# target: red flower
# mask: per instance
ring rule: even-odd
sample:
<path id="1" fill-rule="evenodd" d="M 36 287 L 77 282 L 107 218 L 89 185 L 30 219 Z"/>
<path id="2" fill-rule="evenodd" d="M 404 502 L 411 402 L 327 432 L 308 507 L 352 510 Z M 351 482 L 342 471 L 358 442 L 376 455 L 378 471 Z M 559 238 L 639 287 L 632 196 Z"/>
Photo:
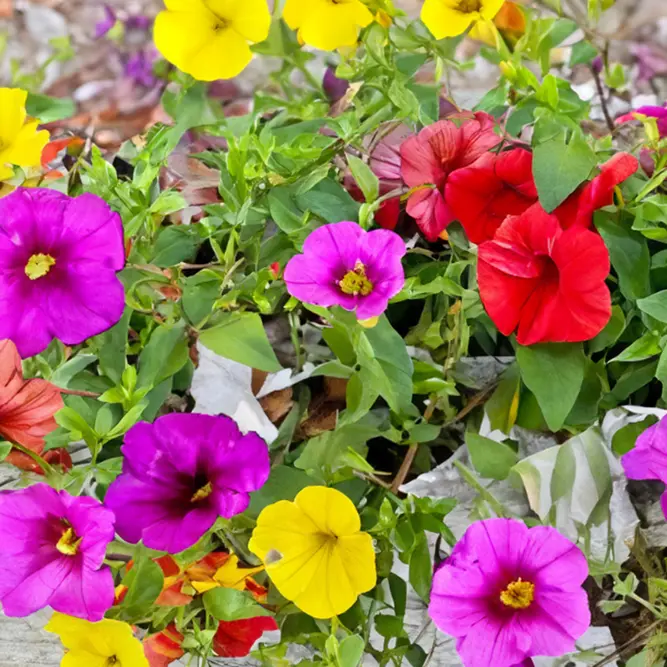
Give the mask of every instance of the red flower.
<path id="1" fill-rule="evenodd" d="M 177 630 L 175 625 L 171 624 L 166 629 L 159 633 L 147 637 L 143 642 L 144 652 L 150 667 L 166 667 L 170 664 L 184 655 L 184 651 L 181 646 L 184 636 Z"/>
<path id="2" fill-rule="evenodd" d="M 248 655 L 254 644 L 262 635 L 266 631 L 277 630 L 278 628 L 274 618 L 266 616 L 227 622 L 221 620 L 213 641 L 213 649 L 216 654 L 222 657 L 244 657 Z"/>
<path id="3" fill-rule="evenodd" d="M 498 154 L 486 153 L 471 166 L 451 173 L 446 185 L 446 200 L 454 215 L 462 224 L 470 241 L 478 244 L 493 238 L 496 231 L 508 215 L 519 215 L 539 200 L 532 173 L 532 153 L 522 148 L 517 148 Z"/>
<path id="4" fill-rule="evenodd" d="M 455 217 L 445 200 L 444 189 L 449 175 L 454 171 L 471 165 L 486 152 L 500 143 L 500 137 L 494 133 L 495 120 L 485 112 L 478 112 L 473 115 L 467 114 L 457 116 L 464 121 L 458 125 L 451 120 L 441 120 L 423 129 L 418 135 L 408 138 L 401 146 L 401 171 L 404 182 L 411 188 L 421 188 L 412 193 L 408 201 L 407 211 L 414 219 L 427 240 L 434 242 Z"/>
<path id="5" fill-rule="evenodd" d="M 614 204 L 614 189 L 638 170 L 639 162 L 635 157 L 627 153 L 618 153 L 608 161 L 600 166 L 600 173 L 589 182 L 583 185 L 554 211 L 564 229 L 574 226 L 588 227 L 592 226 L 593 214 L 598 209 Z"/>
<path id="6" fill-rule="evenodd" d="M 507 218 L 498 230 L 494 239 L 479 246 L 478 281 L 481 299 L 490 317 L 501 332 L 506 336 L 518 329 L 517 339 L 521 346 L 544 342 L 575 342 L 591 339 L 603 329 L 611 315 L 611 297 L 605 282 L 610 270 L 608 250 L 599 235 L 580 226 L 562 230 L 555 215 L 546 213 L 537 203 L 520 216 Z"/>

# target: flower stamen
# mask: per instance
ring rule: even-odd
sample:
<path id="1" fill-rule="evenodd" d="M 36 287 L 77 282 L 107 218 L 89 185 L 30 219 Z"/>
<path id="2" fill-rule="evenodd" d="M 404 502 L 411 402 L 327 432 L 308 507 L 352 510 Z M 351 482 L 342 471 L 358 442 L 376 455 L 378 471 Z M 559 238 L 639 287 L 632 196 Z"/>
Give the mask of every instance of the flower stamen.
<path id="1" fill-rule="evenodd" d="M 354 269 L 347 272 L 338 284 L 342 292 L 346 294 L 355 296 L 359 295 L 366 296 L 372 292 L 374 287 L 372 282 L 366 277 L 366 268 L 362 262 L 357 260 Z"/>
<path id="2" fill-rule="evenodd" d="M 51 268 L 56 264 L 56 260 L 51 255 L 40 253 L 31 256 L 25 266 L 25 275 L 31 280 L 36 280 L 45 276 L 50 272 Z"/>
<path id="3" fill-rule="evenodd" d="M 506 588 L 500 594 L 500 599 L 503 604 L 508 607 L 519 610 L 528 608 L 532 603 L 534 599 L 534 593 L 535 587 L 533 583 L 518 578 L 518 579 L 509 583 Z"/>
<path id="4" fill-rule="evenodd" d="M 191 498 L 189 502 L 195 503 L 205 499 L 210 496 L 213 491 L 211 482 L 210 481 L 196 491 Z"/>
<path id="5" fill-rule="evenodd" d="M 78 550 L 83 538 L 78 537 L 71 526 L 68 526 L 62 534 L 56 545 L 57 550 L 64 555 L 71 556 L 75 556 L 78 552 Z"/>
<path id="6" fill-rule="evenodd" d="M 466 13 L 472 13 L 481 11 L 482 7 L 482 0 L 459 0 L 457 8 L 459 12 Z"/>

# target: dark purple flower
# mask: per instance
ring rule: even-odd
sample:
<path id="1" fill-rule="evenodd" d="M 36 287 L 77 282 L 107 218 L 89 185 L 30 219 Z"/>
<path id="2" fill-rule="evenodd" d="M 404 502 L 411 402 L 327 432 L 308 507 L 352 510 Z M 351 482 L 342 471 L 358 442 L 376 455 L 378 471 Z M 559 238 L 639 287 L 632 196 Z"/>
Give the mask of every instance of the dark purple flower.
<path id="1" fill-rule="evenodd" d="M 602 72 L 604 64 L 601 56 L 596 56 L 591 63 L 591 67 L 594 73 L 599 75 Z"/>
<path id="2" fill-rule="evenodd" d="M 139 14 L 130 16 L 125 20 L 125 26 L 127 30 L 148 31 L 151 27 L 153 22 L 151 18 L 147 16 Z"/>
<path id="3" fill-rule="evenodd" d="M 75 497 L 64 491 L 58 492 L 46 484 L 40 483 L 21 490 L 0 492 L 0 598 L 5 614 L 9 616 L 24 617 L 48 606 L 59 612 L 94 622 L 101 620 L 114 601 L 114 582 L 110 568 L 103 566 L 107 545 L 114 539 L 114 515 L 95 499 L 87 497 Z"/>
<path id="4" fill-rule="evenodd" d="M 244 511 L 248 507 L 251 492 L 259 489 L 269 477 L 270 465 L 267 445 L 256 433 L 242 435 L 234 421 L 230 417 L 198 414 L 170 414 L 159 418 L 152 424 L 141 422 L 127 432 L 122 450 L 124 457 L 123 472 L 109 488 L 104 502 L 116 514 L 116 530 L 121 537 L 131 543 L 142 541 L 149 548 L 176 554 L 195 544 L 213 525 L 219 517 L 229 518 Z"/>
<path id="5" fill-rule="evenodd" d="M 125 75 L 136 83 L 145 87 L 150 88 L 154 86 L 157 80 L 153 71 L 153 66 L 157 58 L 157 53 L 153 48 L 149 48 L 137 52 L 130 56 L 125 66 Z"/>
<path id="6" fill-rule="evenodd" d="M 106 35 L 117 23 L 117 17 L 114 10 L 109 5 L 105 4 L 104 7 L 104 12 L 105 16 L 103 20 L 97 23 L 95 27 L 95 38 L 98 39 Z"/>
<path id="7" fill-rule="evenodd" d="M 323 88 L 325 93 L 332 104 L 334 104 L 343 98 L 349 87 L 349 81 L 338 78 L 335 74 L 335 70 L 331 67 L 327 67 L 323 79 Z"/>
<path id="8" fill-rule="evenodd" d="M 116 275 L 125 265 L 123 230 L 120 216 L 111 210 L 104 200 L 92 193 L 73 198 L 53 190 L 20 188 L 0 200 L 0 339 L 13 340 L 23 358 L 41 353 L 55 337 L 68 345 L 75 345 L 110 328 L 122 317 L 125 301 L 123 285 Z"/>
<path id="9" fill-rule="evenodd" d="M 387 307 L 388 301 L 402 289 L 405 281 L 401 260 L 406 252 L 405 244 L 397 233 L 384 229 L 367 232 L 356 223 L 346 221 L 322 226 L 311 233 L 304 243 L 303 254 L 293 257 L 286 266 L 284 277 L 289 293 L 306 303 L 327 307 L 337 305 L 356 313 L 358 319 L 363 320 L 381 315 Z"/>

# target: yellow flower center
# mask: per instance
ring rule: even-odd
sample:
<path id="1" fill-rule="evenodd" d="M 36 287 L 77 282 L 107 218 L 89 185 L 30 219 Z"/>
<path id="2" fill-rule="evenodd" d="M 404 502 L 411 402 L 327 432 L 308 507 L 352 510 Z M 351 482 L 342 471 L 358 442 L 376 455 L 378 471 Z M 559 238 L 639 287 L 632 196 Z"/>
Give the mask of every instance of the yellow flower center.
<path id="1" fill-rule="evenodd" d="M 203 500 L 210 496 L 213 490 L 211 482 L 207 482 L 207 483 L 196 491 L 191 498 L 190 502 L 195 503 L 201 500 Z"/>
<path id="2" fill-rule="evenodd" d="M 220 32 L 232 26 L 232 20 L 228 18 L 221 15 L 212 8 L 210 0 L 204 0 L 204 3 L 208 10 L 214 15 L 216 19 L 216 23 L 213 29 L 216 32 Z"/>
<path id="3" fill-rule="evenodd" d="M 470 13 L 477 12 L 481 11 L 482 7 L 482 0 L 459 0 L 457 8 L 459 12 L 466 13 Z"/>
<path id="4" fill-rule="evenodd" d="M 105 667 L 121 667 L 121 663 L 115 655 L 113 655 L 107 659 L 106 664 L 105 662 Z"/>
<path id="5" fill-rule="evenodd" d="M 367 278 L 365 266 L 359 261 L 357 261 L 353 270 L 347 272 L 343 278 L 339 282 L 339 287 L 344 294 L 368 296 L 373 290 L 373 283 Z"/>
<path id="6" fill-rule="evenodd" d="M 50 272 L 52 266 L 56 265 L 56 260 L 51 255 L 39 253 L 31 256 L 28 261 L 25 267 L 25 275 L 31 280 L 36 280 L 45 276 Z"/>
<path id="7" fill-rule="evenodd" d="M 83 539 L 78 537 L 70 525 L 63 533 L 56 545 L 57 550 L 64 555 L 73 556 L 77 554 L 80 545 Z"/>
<path id="8" fill-rule="evenodd" d="M 505 590 L 500 593 L 500 599 L 503 604 L 508 607 L 519 610 L 528 608 L 532 603 L 534 599 L 534 593 L 535 587 L 533 583 L 518 578 L 518 579 L 509 583 Z"/>

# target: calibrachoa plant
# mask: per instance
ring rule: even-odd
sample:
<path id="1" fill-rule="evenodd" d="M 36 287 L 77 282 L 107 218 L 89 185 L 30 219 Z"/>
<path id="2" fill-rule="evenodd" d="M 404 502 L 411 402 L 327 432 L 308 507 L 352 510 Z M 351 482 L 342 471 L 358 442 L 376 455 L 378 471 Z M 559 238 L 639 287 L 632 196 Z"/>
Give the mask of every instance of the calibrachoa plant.
<path id="1" fill-rule="evenodd" d="M 587 14 L 553 2 L 519 3 L 508 0 L 423 0 L 419 19 L 409 17 L 389 0 L 167 0 L 158 17 L 102 15 L 90 35 L 113 40 L 119 31 L 152 31 L 155 48 L 123 56 L 125 78 L 161 97 L 162 119 L 112 153 L 39 121 L 60 118 L 66 103 L 14 87 L 0 90 L 0 455 L 6 475 L 0 491 L 0 606 L 7 617 L 52 613 L 45 629 L 62 640 L 62 667 L 162 667 L 250 656 L 263 665 L 329 666 L 460 664 L 466 667 L 518 667 L 638 659 L 631 664 L 661 665 L 666 657 L 667 577 L 659 538 L 644 535 L 633 503 L 657 502 L 667 480 L 667 150 L 664 107 L 642 106 L 616 118 L 580 98 L 568 79 L 570 68 L 589 74 L 605 104 L 607 83 L 619 88 L 619 67 L 595 23 L 611 2 L 588 1 Z M 497 81 L 470 109 L 459 106 L 453 76 L 473 65 L 462 57 L 475 41 Z M 267 79 L 244 105 L 222 107 L 220 92 L 254 60 Z M 589 628 L 611 627 L 608 642 Z"/>

